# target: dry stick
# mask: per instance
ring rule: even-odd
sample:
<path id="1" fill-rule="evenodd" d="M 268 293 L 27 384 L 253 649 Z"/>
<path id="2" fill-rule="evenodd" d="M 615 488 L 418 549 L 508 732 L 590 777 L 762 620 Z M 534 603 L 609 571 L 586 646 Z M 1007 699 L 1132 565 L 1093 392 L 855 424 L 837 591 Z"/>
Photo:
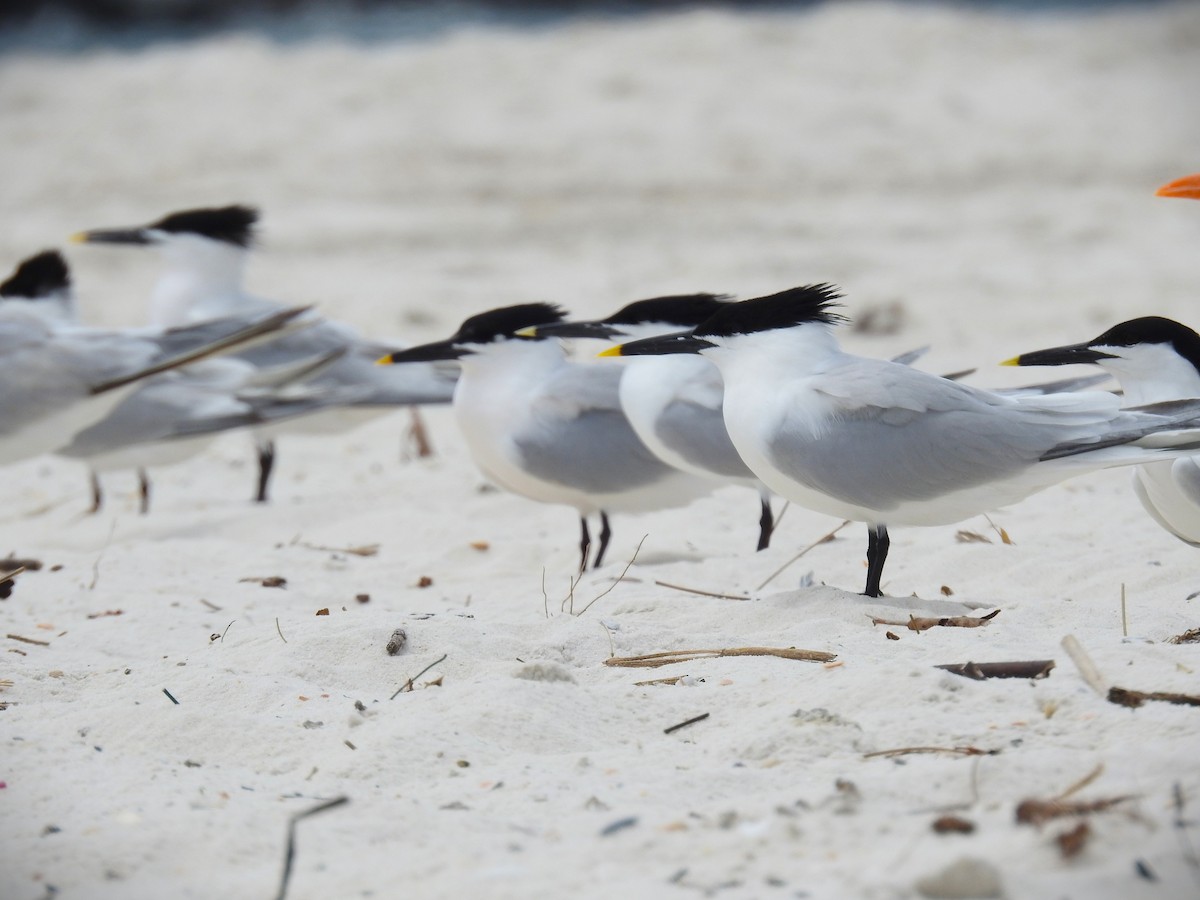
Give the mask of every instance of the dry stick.
<path id="1" fill-rule="evenodd" d="M 743 596 L 712 592 L 683 586 L 670 583 L 659 580 L 654 580 L 655 585 L 684 592 L 702 596 L 740 601 L 745 601 L 751 599 L 749 596 Z"/>
<path id="2" fill-rule="evenodd" d="M 612 591 L 622 580 L 636 559 L 644 542 L 648 538 L 648 534 L 642 537 L 637 546 L 632 556 L 625 566 L 618 578 L 605 590 L 588 603 L 577 615 L 582 616 L 592 605 Z"/>
<path id="3" fill-rule="evenodd" d="M 850 520 L 845 520 L 828 533 L 807 546 L 777 569 L 754 589 L 761 590 L 768 584 L 789 567 L 814 548 L 833 539 L 840 530 L 850 524 Z"/>
<path id="4" fill-rule="evenodd" d="M 331 800 L 327 801 L 291 816 L 289 822 L 284 864 L 279 891 L 275 900 L 283 900 L 286 896 L 291 874 L 295 853 L 295 833 L 298 822 L 308 817 L 348 803 L 350 798 L 342 796 Z"/>
<path id="5" fill-rule="evenodd" d="M 685 677 L 681 675 L 672 677 L 635 682 L 633 686 L 673 685 L 676 684 Z"/>
<path id="6" fill-rule="evenodd" d="M 836 659 L 836 654 L 790 648 L 743 647 L 737 648 L 685 650 L 659 652 L 630 657 L 619 658 L 614 657 L 604 660 L 604 665 L 619 667 L 655 667 L 700 659 L 740 656 L 772 656 L 787 659 L 820 662 L 828 662 Z"/>
<path id="7" fill-rule="evenodd" d="M 50 646 L 50 642 L 46 641 L 24 637 L 13 633 L 9 633 L 5 636 L 10 639 L 30 644 L 42 646 Z"/>
<path id="8" fill-rule="evenodd" d="M 447 658 L 448 654 L 444 654 L 442 657 L 428 665 L 415 676 L 407 680 L 405 684 L 394 693 L 389 699 L 393 699 L 401 692 L 411 691 L 416 680 L 426 673 L 432 668 L 442 662 Z"/>
<path id="9" fill-rule="evenodd" d="M 307 542 L 293 542 L 296 546 L 321 552 L 341 553 L 363 557 L 372 557 L 377 555 L 381 545 L 377 543 L 348 547 L 336 547 L 314 544 Z"/>
<path id="10" fill-rule="evenodd" d="M 706 712 L 664 729 L 664 734 L 670 734 L 681 729 L 709 718 L 710 714 Z"/>
<path id="11" fill-rule="evenodd" d="M 93 575 L 92 579 L 88 586 L 88 590 L 91 591 L 95 589 L 99 576 L 99 565 L 110 543 L 117 524 L 116 518 L 114 518 L 104 543 L 93 563 L 92 571 Z"/>
<path id="12" fill-rule="evenodd" d="M 985 663 L 970 662 L 959 664 L 942 664 L 935 667 L 957 675 L 975 680 L 984 680 L 990 678 L 1014 678 L 1037 679 L 1046 678 L 1055 667 L 1054 660 L 1034 660 Z"/>
<path id="13" fill-rule="evenodd" d="M 964 616 L 942 617 L 938 618 L 930 617 L 919 617 L 911 615 L 907 621 L 899 621 L 870 616 L 873 625 L 901 626 L 917 632 L 940 626 L 947 627 L 980 627 L 986 625 L 1002 611 L 998 609 L 981 617 Z"/>
<path id="14" fill-rule="evenodd" d="M 889 757 L 918 753 L 946 753 L 967 756 L 995 755 L 1002 752 L 998 749 L 986 750 L 973 747 L 944 747 L 918 746 L 870 752 L 863 755 L 864 759 L 876 757 Z"/>
<path id="15" fill-rule="evenodd" d="M 1106 697 L 1108 692 L 1107 685 L 1105 680 L 1086 651 L 1072 634 L 1062 638 L 1061 645 L 1071 658 L 1078 668 L 1083 679 L 1102 697 Z"/>
<path id="16" fill-rule="evenodd" d="M 275 616 L 275 622 L 278 634 L 285 644 L 288 643 L 283 635 L 280 627 L 279 618 Z"/>
<path id="17" fill-rule="evenodd" d="M 220 640 L 223 644 L 225 636 L 229 629 L 236 620 L 231 620 L 231 622 L 227 625 L 225 630 L 222 633 Z"/>
<path id="18" fill-rule="evenodd" d="M 546 590 L 545 581 L 546 569 L 544 565 L 541 571 L 541 590 L 543 597 L 544 614 L 545 618 L 549 619 L 548 604 L 548 595 Z"/>
<path id="19" fill-rule="evenodd" d="M 1123 637 L 1128 637 L 1128 624 L 1126 602 L 1126 585 L 1122 582 L 1120 599 L 1121 607 L 1121 614 Z"/>
<path id="20" fill-rule="evenodd" d="M 1159 701 L 1172 703 L 1177 705 L 1200 706 L 1200 696 L 1170 692 L 1146 692 L 1114 686 L 1110 688 L 1107 697 L 1110 702 L 1131 708 L 1138 708 L 1148 701 Z"/>
<path id="21" fill-rule="evenodd" d="M 419 412 L 418 407 L 414 406 L 410 408 L 410 420 L 409 436 L 416 446 L 418 458 L 428 458 L 434 454 L 424 421 Z"/>
<path id="22" fill-rule="evenodd" d="M 1104 772 L 1104 764 L 1100 763 L 1089 773 L 1071 785 L 1057 796 L 1052 799 L 1055 801 L 1063 801 L 1092 783 Z"/>

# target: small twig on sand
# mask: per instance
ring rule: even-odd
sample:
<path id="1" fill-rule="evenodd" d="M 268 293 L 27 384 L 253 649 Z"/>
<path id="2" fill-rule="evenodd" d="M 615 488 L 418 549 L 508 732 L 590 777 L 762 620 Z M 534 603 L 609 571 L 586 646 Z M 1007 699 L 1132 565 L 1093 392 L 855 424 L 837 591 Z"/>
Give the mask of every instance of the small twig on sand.
<path id="1" fill-rule="evenodd" d="M 308 817 L 348 803 L 350 799 L 344 795 L 292 815 L 289 821 L 284 863 L 279 892 L 275 900 L 283 900 L 286 896 L 291 874 L 295 853 L 296 826 L 302 820 Z"/>
<path id="2" fill-rule="evenodd" d="M 685 676 L 680 676 L 635 682 L 633 686 L 675 685 L 678 684 Z"/>
<path id="3" fill-rule="evenodd" d="M 1178 705 L 1200 706 L 1200 696 L 1194 695 L 1170 692 L 1146 692 L 1113 686 L 1109 690 L 1107 696 L 1109 702 L 1131 708 L 1137 708 L 1149 701 L 1157 701 L 1166 702 Z"/>
<path id="4" fill-rule="evenodd" d="M 362 557 L 373 557 L 377 555 L 381 545 L 377 543 L 358 546 L 342 547 L 327 546 L 305 542 L 295 542 L 297 546 L 317 551 L 352 555 Z"/>
<path id="5" fill-rule="evenodd" d="M 544 614 L 545 618 L 549 619 L 548 602 L 548 595 L 546 590 L 545 581 L 546 569 L 543 565 L 541 572 L 541 590 L 543 597 Z"/>
<path id="6" fill-rule="evenodd" d="M 1126 598 L 1126 585 L 1122 582 L 1121 587 L 1120 602 L 1123 637 L 1128 637 L 1128 624 Z"/>
<path id="7" fill-rule="evenodd" d="M 414 676 L 406 681 L 404 685 L 391 695 L 390 699 L 394 699 L 400 692 L 411 692 L 417 678 L 418 679 L 432 668 L 442 662 L 447 658 L 448 654 L 443 654 L 443 656 L 428 665 Z"/>
<path id="8" fill-rule="evenodd" d="M 1092 771 L 1075 782 L 1054 798 L 1054 801 L 1062 801 L 1077 793 L 1094 782 L 1104 771 L 1104 766 L 1102 762 L 1096 766 Z"/>
<path id="9" fill-rule="evenodd" d="M 803 548 L 799 552 L 769 575 L 755 590 L 761 590 L 785 570 L 817 546 L 832 541 L 840 530 L 850 524 L 850 520 L 845 520 L 829 532 Z"/>
<path id="10" fill-rule="evenodd" d="M 1008 545 L 1015 545 L 1004 528 L 996 525 L 987 514 L 983 514 L 985 519 L 989 525 L 999 536 L 1003 544 Z"/>
<path id="11" fill-rule="evenodd" d="M 709 718 L 710 714 L 706 712 L 674 725 L 668 727 L 664 729 L 664 734 L 670 734 L 681 729 Z"/>
<path id="12" fill-rule="evenodd" d="M 37 639 L 28 638 L 23 636 L 11 633 L 5 634 L 8 639 L 19 641 L 24 643 L 42 646 L 50 647 L 50 642 Z"/>
<path id="13" fill-rule="evenodd" d="M 408 436 L 415 446 L 418 458 L 428 458 L 434 454 L 425 424 L 418 407 L 414 406 L 410 408 L 410 426 L 408 432 Z"/>
<path id="14" fill-rule="evenodd" d="M 986 615 L 978 617 L 966 616 L 958 616 L 934 618 L 930 617 L 920 617 L 911 615 L 907 621 L 899 621 L 870 616 L 873 625 L 903 626 L 910 630 L 919 632 L 935 627 L 981 627 L 987 624 L 1002 611 L 998 609 Z"/>
<path id="15" fill-rule="evenodd" d="M 961 664 L 943 664 L 935 667 L 960 676 L 977 680 L 983 680 L 991 678 L 1009 678 L 1040 679 L 1048 677 L 1055 664 L 1054 660 L 1035 660 L 1031 661 L 1020 661 L 985 663 L 968 662 Z"/>
<path id="16" fill-rule="evenodd" d="M 1018 823 L 1040 826 L 1051 819 L 1067 816 L 1080 816 L 1105 811 L 1121 803 L 1133 799 L 1133 795 L 1123 795 L 1118 797 L 1106 798 L 1086 802 L 1082 801 L 1042 800 L 1034 798 L 1021 801 L 1016 808 L 1015 816 Z"/>
<path id="17" fill-rule="evenodd" d="M 1195 643 L 1200 641 L 1200 628 L 1193 628 L 1169 639 L 1166 643 L 1174 644 Z"/>
<path id="18" fill-rule="evenodd" d="M 650 668 L 700 659 L 740 656 L 771 656 L 787 659 L 820 662 L 829 662 L 836 659 L 836 654 L 791 648 L 742 647 L 740 648 L 706 649 L 667 651 L 628 657 L 611 657 L 603 661 L 605 665 L 617 667 L 645 667 Z"/>
<path id="19" fill-rule="evenodd" d="M 659 580 L 654 580 L 655 585 L 679 591 L 714 598 L 741 601 L 751 600 L 750 596 L 743 596 L 721 593 L 707 591 L 688 587 L 666 582 Z"/>
<path id="20" fill-rule="evenodd" d="M 288 643 L 286 639 L 283 635 L 280 627 L 279 618 L 275 616 L 275 622 L 278 634 L 285 644 Z"/>
<path id="21" fill-rule="evenodd" d="M 879 757 L 893 757 L 910 754 L 921 753 L 943 753 L 966 756 L 972 756 L 995 755 L 1001 752 L 1000 750 L 986 750 L 968 746 L 964 747 L 944 747 L 918 746 L 870 752 L 863 755 L 864 759 Z"/>
<path id="22" fill-rule="evenodd" d="M 1090 657 L 1076 638 L 1072 634 L 1062 638 L 1061 645 L 1076 665 L 1086 683 L 1090 685 L 1097 694 L 1103 697 L 1107 696 L 1108 690 L 1107 683 Z"/>
<path id="23" fill-rule="evenodd" d="M 180 705 L 180 703 L 171 693 L 168 689 L 164 688 L 163 687 L 162 691 L 167 698 L 171 700 L 174 705 Z"/>
<path id="24" fill-rule="evenodd" d="M 648 534 L 642 537 L 637 546 L 632 556 L 616 580 L 606 589 L 585 605 L 577 615 L 582 616 L 592 605 L 612 591 L 624 578 L 629 569 L 633 564 L 637 557 L 645 540 L 648 538 Z"/>

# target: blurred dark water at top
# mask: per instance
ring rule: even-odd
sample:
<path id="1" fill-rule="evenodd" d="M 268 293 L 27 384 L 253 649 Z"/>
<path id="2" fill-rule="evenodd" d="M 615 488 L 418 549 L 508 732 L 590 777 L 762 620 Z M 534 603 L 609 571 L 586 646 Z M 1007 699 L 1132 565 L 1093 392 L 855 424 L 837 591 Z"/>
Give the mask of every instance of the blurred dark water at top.
<path id="1" fill-rule="evenodd" d="M 798 11 L 838 0 L 753 0 L 738 2 L 694 0 L 483 0 L 431 2 L 416 0 L 0 0 L 0 52 L 20 49 L 65 53 L 97 47 L 132 49 L 162 42 L 186 40 L 228 31 L 249 32 L 283 44 L 334 36 L 363 43 L 427 39 L 463 26 L 495 26 L 513 28 L 553 27 L 577 19 L 619 19 L 660 12 L 702 8 L 731 10 Z M 990 9 L 1024 15 L 1057 14 L 1112 8 L 1147 8 L 1180 0 L 894 0 L 901 5 Z"/>

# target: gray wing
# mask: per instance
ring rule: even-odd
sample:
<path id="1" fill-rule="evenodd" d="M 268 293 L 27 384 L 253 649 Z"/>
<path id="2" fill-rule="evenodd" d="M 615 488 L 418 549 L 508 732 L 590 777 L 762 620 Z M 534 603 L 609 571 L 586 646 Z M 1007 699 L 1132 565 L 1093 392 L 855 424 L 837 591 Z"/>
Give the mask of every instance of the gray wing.
<path id="1" fill-rule="evenodd" d="M 531 423 L 512 439 L 524 468 L 537 478 L 594 493 L 616 493 L 653 483 L 677 471 L 660 460 L 639 439 L 620 408 L 618 386 L 621 373 L 620 366 L 577 365 L 570 367 L 533 402 Z"/>
<path id="2" fill-rule="evenodd" d="M 665 445 L 689 463 L 705 470 L 732 478 L 751 478 L 755 477 L 740 457 L 729 437 L 724 421 L 722 410 L 684 400 L 676 400 L 668 405 L 655 422 L 655 435 Z"/>
<path id="3" fill-rule="evenodd" d="M 903 502 L 924 500 L 1012 476 L 1037 463 L 1047 450 L 1069 436 L 1081 437 L 1103 428 L 1119 413 L 1117 398 L 1107 394 L 1080 394 L 1010 399 L 906 368 L 856 359 L 854 366 L 837 368 L 814 380 L 817 392 L 829 402 L 835 423 L 815 434 L 810 420 L 790 409 L 768 443 L 769 458 L 783 473 L 814 489 L 856 505 L 886 511 Z"/>

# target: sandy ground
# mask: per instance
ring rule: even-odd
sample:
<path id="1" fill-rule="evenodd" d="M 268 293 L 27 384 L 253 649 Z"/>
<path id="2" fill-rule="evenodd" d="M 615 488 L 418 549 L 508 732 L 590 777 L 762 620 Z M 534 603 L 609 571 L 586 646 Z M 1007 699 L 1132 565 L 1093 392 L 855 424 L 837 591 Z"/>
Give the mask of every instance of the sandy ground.
<path id="1" fill-rule="evenodd" d="M 1199 649 L 1165 640 L 1198 624 L 1199 557 L 1144 516 L 1120 471 L 1083 478 L 992 515 L 956 527 L 894 530 L 886 600 L 863 600 L 863 528 L 849 527 L 762 588 L 770 573 L 838 523 L 792 507 L 768 551 L 755 555 L 756 497 L 731 487 L 682 511 L 617 519 L 610 562 L 567 593 L 578 541 L 574 513 L 485 489 L 444 409 L 427 414 L 438 455 L 414 460 L 401 413 L 337 438 L 284 440 L 274 504 L 253 508 L 248 439 L 230 434 L 193 464 L 157 472 L 153 513 L 138 517 L 131 479 L 111 478 L 108 507 L 92 518 L 79 465 L 45 458 L 6 469 L 0 550 L 45 561 L 0 608 L 6 636 L 0 662 L 0 894 L 6 898 L 269 898 L 278 892 L 289 817 L 336 796 L 350 803 L 299 823 L 290 897 L 848 897 L 1175 898 L 1200 895 L 1200 712 L 1159 702 L 1131 711 L 1097 696 L 1059 645 L 1075 634 L 1111 683 L 1146 690 L 1198 692 Z M 1191 4 L 1072 14 L 1017 14 L 873 3 L 754 14 L 706 11 L 517 28 L 464 26 L 413 41 L 277 40 L 247 33 L 68 54 L 15 49 L 0 57 L 2 267 L 81 228 L 139 223 L 180 207 L 241 201 L 263 206 L 265 239 L 248 277 L 259 293 L 320 307 L 378 337 L 441 338 L 468 314 L 512 302 L 549 299 L 591 316 L 642 296 L 693 289 L 757 294 L 822 279 L 843 285 L 853 317 L 892 312 L 894 333 L 845 335 L 853 350 L 881 357 L 929 342 L 928 369 L 981 368 L 976 384 L 1030 380 L 991 364 L 1020 351 L 1088 338 L 1124 317 L 1157 312 L 1196 324 L 1200 205 L 1153 198 L 1157 184 L 1199 168 L 1200 9 Z M 136 249 L 69 248 L 87 318 L 103 324 L 139 323 L 158 264 Z M 837 664 L 730 656 L 653 669 L 606 668 L 604 659 L 669 649 L 793 646 L 837 654 Z M 1072 801 L 1128 800 L 1084 818 L 1091 835 L 1072 859 L 1055 842 L 1081 819 L 1018 825 L 1018 801 L 1054 797 L 1102 767 Z M 970 681 L 933 668 L 940 663 L 1055 659 L 1048 679 Z M 989 627 L 916 633 L 867 618 L 996 610 Z M 948 810 L 975 824 L 972 834 L 935 834 L 930 823 Z M 866 755 L 910 747 L 975 748 L 987 754 Z M 967 859 L 965 887 L 928 879 Z M 749 598 L 742 601 L 682 593 L 655 580 Z M 408 632 L 400 655 L 383 649 L 395 628 Z M 282 575 L 284 589 L 246 579 Z"/>

